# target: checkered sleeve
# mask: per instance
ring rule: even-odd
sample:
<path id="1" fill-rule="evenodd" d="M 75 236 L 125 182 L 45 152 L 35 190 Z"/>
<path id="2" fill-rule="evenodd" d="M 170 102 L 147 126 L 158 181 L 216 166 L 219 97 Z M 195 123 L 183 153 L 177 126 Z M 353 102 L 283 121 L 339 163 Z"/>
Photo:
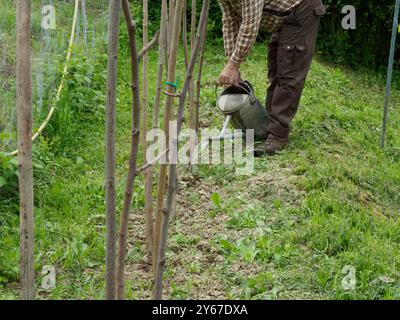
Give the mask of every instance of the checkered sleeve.
<path id="1" fill-rule="evenodd" d="M 234 52 L 237 38 L 239 31 L 240 23 L 241 19 L 232 6 L 229 0 L 218 0 L 223 13 L 223 29 L 224 45 L 225 53 L 227 57 L 231 57 L 232 53 Z"/>
<path id="2" fill-rule="evenodd" d="M 265 0 L 247 0 L 242 2 L 242 19 L 234 50 L 230 58 L 235 62 L 239 64 L 243 61 L 250 51 L 256 40 L 259 30 L 262 17 Z"/>

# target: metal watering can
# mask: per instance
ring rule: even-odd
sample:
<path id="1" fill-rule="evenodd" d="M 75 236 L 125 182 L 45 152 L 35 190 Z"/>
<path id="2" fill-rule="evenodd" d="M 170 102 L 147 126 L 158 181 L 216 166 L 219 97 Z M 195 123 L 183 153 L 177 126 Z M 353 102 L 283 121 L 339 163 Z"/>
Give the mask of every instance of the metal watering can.
<path id="1" fill-rule="evenodd" d="M 219 138 L 222 139 L 227 139 L 231 138 L 223 135 L 230 122 L 234 128 L 243 130 L 242 138 L 244 135 L 246 129 L 254 129 L 255 140 L 262 140 L 266 138 L 267 132 L 267 126 L 269 121 L 269 117 L 266 109 L 255 96 L 253 87 L 248 81 L 244 81 L 236 85 L 230 86 L 220 94 L 217 100 L 218 109 L 225 115 L 225 122 Z M 239 138 L 231 135 L 233 139 Z"/>

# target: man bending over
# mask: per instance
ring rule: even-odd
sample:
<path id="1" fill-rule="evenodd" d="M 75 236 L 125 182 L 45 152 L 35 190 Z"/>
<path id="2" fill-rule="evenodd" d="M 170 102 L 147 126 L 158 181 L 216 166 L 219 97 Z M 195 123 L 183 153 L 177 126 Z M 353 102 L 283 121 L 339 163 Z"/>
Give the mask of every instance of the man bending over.
<path id="1" fill-rule="evenodd" d="M 260 30 L 264 30 L 272 33 L 268 53 L 268 77 L 270 84 L 267 90 L 266 107 L 270 115 L 270 121 L 267 131 L 267 138 L 261 149 L 270 155 L 285 148 L 289 140 L 290 124 L 297 111 L 301 96 L 314 54 L 316 41 L 321 16 L 326 12 L 322 0 L 218 0 L 223 13 L 223 23 L 224 45 L 228 61 L 220 76 L 220 84 L 225 85 L 238 84 L 241 80 L 239 69 L 252 47 Z"/>

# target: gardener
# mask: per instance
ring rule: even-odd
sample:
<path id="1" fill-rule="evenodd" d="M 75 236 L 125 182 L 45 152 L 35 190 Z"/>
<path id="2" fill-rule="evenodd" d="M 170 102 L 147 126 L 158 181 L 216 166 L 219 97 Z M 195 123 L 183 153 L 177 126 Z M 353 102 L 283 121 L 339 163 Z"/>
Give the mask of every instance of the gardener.
<path id="1" fill-rule="evenodd" d="M 249 53 L 257 37 L 260 29 L 271 32 L 272 36 L 269 44 L 268 63 L 268 76 L 270 85 L 267 91 L 266 107 L 270 115 L 270 121 L 267 131 L 266 141 L 262 145 L 262 150 L 269 155 L 285 148 L 289 140 L 290 124 L 297 111 L 307 75 L 309 71 L 314 53 L 316 40 L 321 16 L 326 12 L 322 0 L 218 0 L 223 12 L 223 23 L 224 45 L 228 61 L 220 76 L 220 84 L 225 85 L 238 84 L 241 80 L 239 69 L 241 64 Z"/>

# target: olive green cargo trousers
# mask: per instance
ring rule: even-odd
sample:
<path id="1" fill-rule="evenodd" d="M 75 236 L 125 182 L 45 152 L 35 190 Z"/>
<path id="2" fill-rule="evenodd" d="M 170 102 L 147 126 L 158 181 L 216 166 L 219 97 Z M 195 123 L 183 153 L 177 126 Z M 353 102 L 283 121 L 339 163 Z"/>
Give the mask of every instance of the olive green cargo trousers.
<path id="1" fill-rule="evenodd" d="M 273 34 L 269 43 L 268 62 L 268 78 L 270 82 L 270 86 L 267 91 L 266 106 L 270 116 L 270 120 L 267 131 L 279 137 L 288 137 L 290 129 L 290 125 L 297 111 L 307 76 L 308 75 L 315 50 L 315 46 L 321 17 L 325 12 L 325 8 L 321 0 L 304 0 L 285 18 L 285 22 L 279 32 Z"/>

